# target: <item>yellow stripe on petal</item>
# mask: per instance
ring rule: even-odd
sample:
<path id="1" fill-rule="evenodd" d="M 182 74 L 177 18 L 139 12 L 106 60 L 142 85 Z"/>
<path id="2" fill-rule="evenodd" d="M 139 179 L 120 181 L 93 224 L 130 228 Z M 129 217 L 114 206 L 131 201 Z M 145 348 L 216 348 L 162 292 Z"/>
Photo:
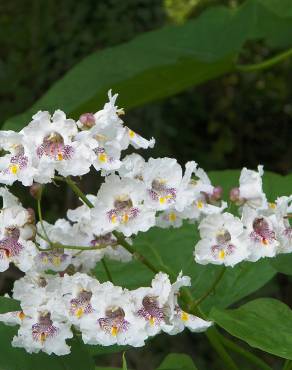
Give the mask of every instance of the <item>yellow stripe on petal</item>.
<path id="1" fill-rule="evenodd" d="M 9 166 L 9 170 L 13 175 L 14 173 L 14 175 L 18 173 L 19 169 L 20 169 L 18 164 L 12 164 Z"/>
<path id="2" fill-rule="evenodd" d="M 154 326 L 155 322 L 155 317 L 151 316 L 149 320 L 150 325 L 153 326 Z"/>
<path id="3" fill-rule="evenodd" d="M 103 163 L 107 162 L 108 158 L 106 154 L 104 153 L 100 153 L 98 156 L 98 160 Z"/>
<path id="4" fill-rule="evenodd" d="M 111 335 L 113 336 L 117 336 L 118 332 L 118 328 L 114 326 L 111 328 Z"/>
<path id="5" fill-rule="evenodd" d="M 53 265 L 57 267 L 60 266 L 61 262 L 61 260 L 60 256 L 54 256 L 52 260 Z"/>
<path id="6" fill-rule="evenodd" d="M 39 338 L 39 339 L 42 344 L 46 341 L 46 337 L 47 337 L 45 333 L 41 333 L 40 337 Z"/>
<path id="7" fill-rule="evenodd" d="M 125 213 L 122 217 L 122 221 L 123 223 L 127 223 L 129 221 L 129 217 L 127 213 Z"/>
<path id="8" fill-rule="evenodd" d="M 202 209 L 204 205 L 205 204 L 201 201 L 198 201 L 197 203 L 197 207 L 198 209 Z"/>
<path id="9" fill-rule="evenodd" d="M 130 138 L 134 138 L 136 135 L 136 133 L 134 131 L 130 130 L 129 129 L 129 134 Z"/>
<path id="10" fill-rule="evenodd" d="M 181 313 L 181 320 L 185 322 L 188 321 L 189 317 L 189 314 L 183 311 Z"/>
<path id="11" fill-rule="evenodd" d="M 84 313 L 84 310 L 82 308 L 78 308 L 75 313 L 75 316 L 78 318 L 82 317 Z"/>
<path id="12" fill-rule="evenodd" d="M 170 212 L 169 215 L 169 221 L 171 222 L 175 222 L 177 218 L 176 214 L 174 212 Z"/>
<path id="13" fill-rule="evenodd" d="M 165 204 L 167 200 L 167 197 L 160 197 L 159 200 L 160 204 Z"/>
<path id="14" fill-rule="evenodd" d="M 218 255 L 219 259 L 224 259 L 225 255 L 225 251 L 224 250 L 220 250 L 222 251 L 219 251 Z"/>

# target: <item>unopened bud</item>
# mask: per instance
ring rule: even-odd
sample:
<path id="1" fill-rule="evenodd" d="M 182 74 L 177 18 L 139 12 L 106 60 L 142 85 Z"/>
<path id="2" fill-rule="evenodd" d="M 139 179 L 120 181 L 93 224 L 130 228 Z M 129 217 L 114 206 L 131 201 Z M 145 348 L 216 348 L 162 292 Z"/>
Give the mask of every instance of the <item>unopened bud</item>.
<path id="1" fill-rule="evenodd" d="M 33 183 L 30 187 L 30 193 L 33 198 L 37 200 L 40 200 L 42 192 L 42 185 L 38 183 Z"/>
<path id="2" fill-rule="evenodd" d="M 222 196 L 223 190 L 224 189 L 220 186 L 216 186 L 215 188 L 214 186 L 212 197 L 215 200 L 220 200 Z"/>
<path id="3" fill-rule="evenodd" d="M 240 192 L 239 188 L 232 188 L 230 191 L 229 197 L 232 202 L 238 202 L 240 199 Z"/>
<path id="4" fill-rule="evenodd" d="M 31 224 L 35 224 L 36 219 L 35 214 L 35 212 L 33 208 L 27 208 L 28 216 L 28 223 Z"/>
<path id="5" fill-rule="evenodd" d="M 80 123 L 82 124 L 85 129 L 89 129 L 95 125 L 95 119 L 94 114 L 90 113 L 85 113 L 81 115 L 79 119 Z"/>

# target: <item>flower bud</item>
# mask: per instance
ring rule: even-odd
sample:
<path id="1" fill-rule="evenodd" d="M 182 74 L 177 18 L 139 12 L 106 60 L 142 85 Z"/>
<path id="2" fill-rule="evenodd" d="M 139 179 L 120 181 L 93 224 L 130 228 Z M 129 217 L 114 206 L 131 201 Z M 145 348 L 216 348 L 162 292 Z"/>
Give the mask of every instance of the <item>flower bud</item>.
<path id="1" fill-rule="evenodd" d="M 27 208 L 28 216 L 28 223 L 31 224 L 35 224 L 36 219 L 35 214 L 35 212 L 33 208 Z"/>
<path id="2" fill-rule="evenodd" d="M 223 190 L 224 189 L 220 186 L 216 186 L 215 188 L 214 186 L 212 197 L 215 200 L 220 200 L 222 196 Z"/>
<path id="3" fill-rule="evenodd" d="M 42 192 L 42 185 L 38 183 L 34 183 L 30 186 L 30 190 L 29 190 L 32 197 L 37 200 L 40 200 Z"/>
<path id="4" fill-rule="evenodd" d="M 84 129 L 89 129 L 95 125 L 95 119 L 94 114 L 90 113 L 85 113 L 81 115 L 79 119 L 80 123 L 82 124 Z"/>
<path id="5" fill-rule="evenodd" d="M 233 188 L 232 190 L 231 188 L 229 195 L 229 199 L 236 204 L 239 205 L 243 204 L 244 201 L 245 200 L 240 197 L 240 193 L 239 188 Z"/>

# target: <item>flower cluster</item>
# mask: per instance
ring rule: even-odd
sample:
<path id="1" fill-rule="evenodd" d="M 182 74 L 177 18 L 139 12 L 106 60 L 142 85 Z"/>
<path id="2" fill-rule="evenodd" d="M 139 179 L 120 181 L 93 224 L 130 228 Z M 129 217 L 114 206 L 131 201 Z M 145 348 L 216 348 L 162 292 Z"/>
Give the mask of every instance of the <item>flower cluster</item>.
<path id="1" fill-rule="evenodd" d="M 120 160 L 121 152 L 131 144 L 136 148 L 146 148 L 154 146 L 154 138 L 149 141 L 124 126 L 120 116 L 124 112 L 115 106 L 117 95 L 112 96 L 109 91 L 109 102 L 105 104 L 104 108 L 94 114 L 89 113 L 82 115 L 77 122 L 67 118 L 64 112 L 57 110 L 52 116 L 46 111 L 40 111 L 32 117 L 32 121 L 18 133 L 13 131 L 0 131 L 0 149 L 6 153 L 0 159 L 0 169 L 1 183 L 11 185 L 17 180 L 26 186 L 32 185 L 33 181 L 40 183 L 47 183 L 52 181 L 56 172 L 64 176 L 80 176 L 89 172 L 91 165 L 97 170 L 109 171 L 118 169 L 121 164 Z"/>
<path id="2" fill-rule="evenodd" d="M 13 346 L 25 348 L 29 353 L 43 351 L 49 354 L 54 353 L 58 355 L 68 354 L 71 350 L 65 340 L 73 337 L 72 326 L 81 333 L 84 343 L 108 346 L 113 344 L 130 345 L 136 347 L 143 346 L 148 338 L 158 334 L 162 331 L 172 335 L 181 332 L 185 327 L 194 332 L 200 332 L 207 329 L 211 323 L 182 310 L 178 304 L 178 296 L 180 287 L 190 285 L 190 278 L 180 274 L 175 283 L 171 284 L 167 275 L 163 273 L 157 274 L 152 281 L 151 287 L 142 287 L 131 291 L 114 285 L 110 282 L 100 283 L 86 274 L 76 273 L 73 277 L 66 274 L 63 277 L 35 273 L 27 275 L 15 283 L 13 295 L 15 299 L 20 300 L 21 310 L 0 315 L 0 320 L 9 325 L 21 325 L 12 342 Z"/>
<path id="3" fill-rule="evenodd" d="M 241 217 L 236 217 L 230 213 L 214 214 L 209 215 L 201 221 L 198 227 L 200 232 L 201 239 L 196 245 L 194 254 L 196 262 L 203 264 L 213 263 L 214 264 L 223 264 L 227 266 L 232 266 L 244 260 L 255 262 L 261 258 L 266 257 L 273 257 L 279 253 L 288 253 L 292 252 L 292 228 L 289 222 L 289 215 L 292 211 L 292 195 L 279 197 L 276 199 L 275 203 L 268 203 L 262 188 L 262 182 L 263 168 L 259 165 L 258 172 L 249 170 L 245 168 L 241 172 L 239 188 L 232 189 L 230 193 L 230 199 L 240 206 L 239 211 Z"/>
<path id="4" fill-rule="evenodd" d="M 184 169 L 174 158 L 151 158 L 147 161 L 140 155 L 135 153 L 122 157 L 122 151 L 128 148 L 130 144 L 135 148 L 151 148 L 154 144 L 154 138 L 148 141 L 124 125 L 121 116 L 124 112 L 115 106 L 117 95 L 112 96 L 110 91 L 109 101 L 100 112 L 82 114 L 77 122 L 67 118 L 63 112 L 58 110 L 52 116 L 47 112 L 38 112 L 27 126 L 19 132 L 0 131 L 0 149 L 4 153 L 0 159 L 0 184 L 11 185 L 17 180 L 26 186 L 30 186 L 38 201 L 39 222 L 36 222 L 33 209 L 25 209 L 18 199 L 5 187 L 0 187 L 0 195 L 3 199 L 3 206 L 0 212 L 0 272 L 5 271 L 11 262 L 27 275 L 14 283 L 13 298 L 20 301 L 21 310 L 0 315 L 0 320 L 8 324 L 20 324 L 18 334 L 12 341 L 14 346 L 23 347 L 29 352 L 43 351 L 60 355 L 68 354 L 70 350 L 66 340 L 73 336 L 72 328 L 81 333 L 83 341 L 88 344 L 108 345 L 112 344 L 142 346 L 148 338 L 162 332 L 174 335 L 187 327 L 192 331 L 206 331 L 211 323 L 182 310 L 179 304 L 179 291 L 181 287 L 190 285 L 190 278 L 181 275 L 172 283 L 164 272 L 157 273 L 150 287 L 142 287 L 131 291 L 114 285 L 109 281 L 102 284 L 92 277 L 94 268 L 98 262 L 107 258 L 122 262 L 129 262 L 138 252 L 132 247 L 136 233 L 147 231 L 154 226 L 162 228 L 178 228 L 185 222 L 198 225 L 201 239 L 195 247 L 194 255 L 196 263 L 205 264 L 211 263 L 232 266 L 244 260 L 252 261 L 282 253 L 292 252 L 292 229 L 289 222 L 292 210 L 292 195 L 279 197 L 274 203 L 268 203 L 262 187 L 263 166 L 259 166 L 257 171 L 242 169 L 238 187 L 230 191 L 231 206 L 238 205 L 239 217 L 228 212 L 227 203 L 222 200 L 222 187 L 212 185 L 207 174 L 193 161 L 187 162 Z M 65 218 L 57 219 L 53 225 L 41 219 L 41 192 L 37 195 L 39 183 L 43 184 L 54 181 L 66 181 L 79 196 L 83 203 L 75 209 L 68 209 Z M 95 194 L 82 194 L 70 176 L 80 176 L 88 173 L 91 167 L 100 172 L 105 180 Z"/>

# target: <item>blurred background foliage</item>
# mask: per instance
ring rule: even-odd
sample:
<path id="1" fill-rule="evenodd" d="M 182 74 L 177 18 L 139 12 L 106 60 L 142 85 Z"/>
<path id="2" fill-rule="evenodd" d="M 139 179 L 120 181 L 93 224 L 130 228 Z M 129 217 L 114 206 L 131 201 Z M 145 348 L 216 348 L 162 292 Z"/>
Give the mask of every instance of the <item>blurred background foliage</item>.
<path id="1" fill-rule="evenodd" d="M 126 122 L 146 136 L 156 136 L 157 144 L 151 155 L 156 156 L 174 156 L 182 163 L 193 158 L 206 169 L 238 168 L 244 166 L 254 167 L 259 163 L 263 163 L 267 169 L 285 174 L 291 170 L 292 149 L 290 143 L 292 131 L 291 121 L 292 111 L 292 87 L 287 81 L 291 80 L 291 61 L 288 60 L 269 70 L 245 74 L 233 73 L 188 90 L 171 98 L 131 110 L 125 117 Z M 234 8 L 243 1 L 213 0 L 114 0 L 98 1 L 88 0 L 76 3 L 72 0 L 55 1 L 15 0 L 11 2 L 0 2 L 0 124 L 10 117 L 25 110 L 74 65 L 92 52 L 125 42 L 146 31 L 156 29 L 170 23 L 182 23 L 188 19 L 196 17 L 207 7 L 214 5 L 226 5 Z M 248 63 L 260 61 L 270 55 L 269 48 L 262 42 L 252 42 L 245 46 L 245 51 L 241 56 L 242 61 Z"/>

